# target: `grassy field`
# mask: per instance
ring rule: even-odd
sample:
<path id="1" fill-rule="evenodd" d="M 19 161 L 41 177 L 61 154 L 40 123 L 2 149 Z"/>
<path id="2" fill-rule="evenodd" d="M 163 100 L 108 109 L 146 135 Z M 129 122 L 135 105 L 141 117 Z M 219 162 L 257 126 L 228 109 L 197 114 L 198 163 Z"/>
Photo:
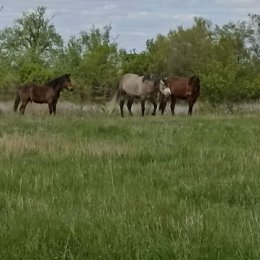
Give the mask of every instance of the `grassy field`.
<path id="1" fill-rule="evenodd" d="M 195 115 L 191 117 L 182 116 L 128 117 L 122 119 L 116 115 L 109 116 L 99 113 L 83 113 L 79 115 L 59 115 L 52 117 L 45 115 L 0 115 L 0 260 L 24 259 L 28 260 L 43 259 L 150 259 L 209 259 L 260 260 L 260 113 L 226 115 Z"/>

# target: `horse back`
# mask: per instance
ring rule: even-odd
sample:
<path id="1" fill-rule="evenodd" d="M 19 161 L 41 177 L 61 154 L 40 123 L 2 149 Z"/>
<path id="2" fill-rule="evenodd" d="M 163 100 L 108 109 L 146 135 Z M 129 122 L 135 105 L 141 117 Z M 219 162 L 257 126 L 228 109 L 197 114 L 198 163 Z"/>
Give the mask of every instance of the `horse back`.
<path id="1" fill-rule="evenodd" d="M 50 87 L 46 85 L 42 86 L 38 86 L 34 85 L 35 86 L 31 86 L 30 91 L 30 97 L 33 102 L 38 103 L 50 103 L 48 102 L 55 100 L 53 99 L 58 99 L 59 95 L 59 94 L 54 91 L 53 88 Z"/>
<path id="2" fill-rule="evenodd" d="M 188 88 L 189 78 L 181 77 L 173 77 L 168 80 L 168 85 L 170 89 L 172 94 L 177 98 L 186 99 L 187 95 Z"/>
<path id="3" fill-rule="evenodd" d="M 128 73 L 123 76 L 119 84 L 119 89 L 124 92 L 129 96 L 139 98 L 149 98 L 153 95 L 156 90 L 156 87 L 154 81 L 149 78 L 145 76 L 140 76 L 136 74 L 134 74 Z"/>
<path id="4" fill-rule="evenodd" d="M 124 75 L 123 75 L 120 81 L 119 86 L 119 90 L 123 91 L 124 92 L 128 95 L 133 97 L 138 96 L 140 95 L 142 84 L 142 77 L 136 74 L 133 74 L 129 73 Z"/>

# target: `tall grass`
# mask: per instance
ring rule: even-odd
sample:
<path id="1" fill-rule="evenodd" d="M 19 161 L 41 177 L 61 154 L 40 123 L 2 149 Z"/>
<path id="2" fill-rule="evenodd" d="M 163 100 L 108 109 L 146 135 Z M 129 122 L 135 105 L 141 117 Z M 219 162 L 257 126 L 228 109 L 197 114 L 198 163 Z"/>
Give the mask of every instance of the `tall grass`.
<path id="1" fill-rule="evenodd" d="M 50 117 L 43 115 L 10 116 L 2 114 L 0 123 L 0 259 L 143 259 L 260 259 L 260 177 L 260 127 L 258 114 L 242 115 L 207 115 L 190 117 L 182 116 L 173 117 L 169 116 L 122 118 L 111 115 L 89 114 Z"/>

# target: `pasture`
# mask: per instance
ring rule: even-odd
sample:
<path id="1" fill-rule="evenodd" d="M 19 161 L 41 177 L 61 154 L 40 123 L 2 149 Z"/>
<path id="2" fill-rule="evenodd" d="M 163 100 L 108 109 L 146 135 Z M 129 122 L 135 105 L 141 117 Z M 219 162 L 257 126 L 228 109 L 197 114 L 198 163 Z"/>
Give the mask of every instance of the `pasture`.
<path id="1" fill-rule="evenodd" d="M 245 260 L 260 259 L 260 145 L 260 113 L 234 113 L 233 115 L 198 113 L 191 117 L 178 115 L 173 118 L 170 114 L 154 116 L 138 116 L 121 118 L 119 114 L 108 115 L 100 112 L 84 112 L 65 114 L 58 107 L 56 116 L 28 113 L 24 116 L 3 112 L 0 117 L 0 259 L 6 260 L 19 259 L 145 259 L 228 259 Z"/>

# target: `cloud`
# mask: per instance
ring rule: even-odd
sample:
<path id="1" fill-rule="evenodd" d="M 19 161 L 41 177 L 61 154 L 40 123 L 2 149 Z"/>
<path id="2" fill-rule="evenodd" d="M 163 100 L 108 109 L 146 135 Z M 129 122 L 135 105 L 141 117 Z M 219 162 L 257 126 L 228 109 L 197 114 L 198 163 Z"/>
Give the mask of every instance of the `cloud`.
<path id="1" fill-rule="evenodd" d="M 12 26 L 14 20 L 22 15 L 23 11 L 35 10 L 37 6 L 45 6 L 47 9 L 47 16 L 52 17 L 54 13 L 56 17 L 52 20 L 58 33 L 59 33 L 66 39 L 73 35 L 77 35 L 83 30 L 88 30 L 94 25 L 101 28 L 111 23 L 112 29 L 112 37 L 116 38 L 118 36 L 119 45 L 129 50 L 134 49 L 141 51 L 145 49 L 145 44 L 146 40 L 156 37 L 157 34 L 165 34 L 181 25 L 185 27 L 192 25 L 194 16 L 201 16 L 212 21 L 214 23 L 223 24 L 232 20 L 246 19 L 248 13 L 260 13 L 260 2 L 257 0 L 214 0 L 210 1 L 206 0 L 160 0 L 133 0 L 129 1 L 115 0 L 75 0 L 71 1 L 57 0 L 35 0 L 31 1 L 11 0 L 2 0 L 4 8 L 0 14 L 0 29 L 8 26 Z"/>
<path id="2" fill-rule="evenodd" d="M 241 8 L 245 9 L 252 8 L 259 8 L 259 1 L 257 0 L 217 0 L 216 3 L 217 4 L 221 6 L 228 7 Z"/>

